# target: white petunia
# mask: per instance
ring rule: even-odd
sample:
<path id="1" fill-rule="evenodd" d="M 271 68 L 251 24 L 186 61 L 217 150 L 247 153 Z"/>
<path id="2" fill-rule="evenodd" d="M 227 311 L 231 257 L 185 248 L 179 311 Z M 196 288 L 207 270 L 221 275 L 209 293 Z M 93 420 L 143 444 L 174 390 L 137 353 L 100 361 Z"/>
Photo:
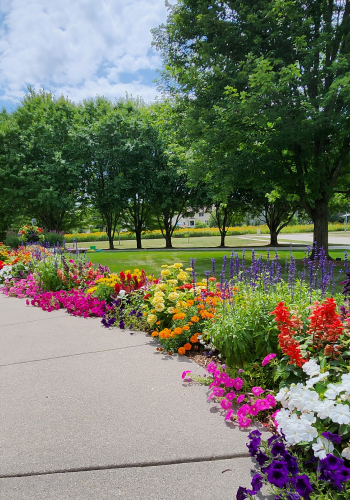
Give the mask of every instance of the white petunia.
<path id="1" fill-rule="evenodd" d="M 314 410 L 319 418 L 322 420 L 328 418 L 330 415 L 331 410 L 334 408 L 334 402 L 331 400 L 323 400 L 325 401 L 320 401 L 315 405 Z"/>
<path id="2" fill-rule="evenodd" d="M 326 398 L 334 400 L 337 396 L 339 392 L 340 384 L 338 385 L 332 384 L 328 384 L 327 389 L 324 395 L 325 395 Z"/>
<path id="3" fill-rule="evenodd" d="M 320 371 L 320 366 L 312 359 L 310 360 L 304 364 L 302 368 L 305 373 L 310 376 L 315 376 L 319 375 Z"/>
<path id="4" fill-rule="evenodd" d="M 336 404 L 331 410 L 329 416 L 332 421 L 341 424 L 349 424 L 350 422 L 350 411 L 349 406 L 342 404 Z"/>
<path id="5" fill-rule="evenodd" d="M 305 384 L 307 388 L 313 387 L 314 385 L 320 381 L 326 379 L 329 374 L 329 372 L 325 372 L 325 373 L 320 374 L 317 376 L 310 378 L 307 382 L 306 380 L 306 384 Z"/>
<path id="6" fill-rule="evenodd" d="M 318 437 L 316 443 L 312 444 L 312 447 L 314 451 L 314 456 L 319 458 L 322 459 L 326 458 L 327 454 L 331 453 L 334 449 L 334 447 L 333 443 L 326 439 L 321 436 L 322 437 Z"/>
<path id="7" fill-rule="evenodd" d="M 342 455 L 345 459 L 350 460 L 350 443 L 349 446 L 343 449 L 342 451 Z"/>

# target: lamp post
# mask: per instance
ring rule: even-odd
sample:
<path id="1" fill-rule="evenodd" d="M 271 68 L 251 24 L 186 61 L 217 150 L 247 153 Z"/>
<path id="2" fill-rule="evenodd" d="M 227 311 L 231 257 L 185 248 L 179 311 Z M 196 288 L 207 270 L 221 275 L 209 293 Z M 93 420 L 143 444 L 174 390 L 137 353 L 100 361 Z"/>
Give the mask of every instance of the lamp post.
<path id="1" fill-rule="evenodd" d="M 32 218 L 31 221 L 32 225 L 36 225 L 37 221 L 35 218 Z"/>
<path id="2" fill-rule="evenodd" d="M 345 227 L 344 229 L 346 233 L 347 230 L 347 219 L 349 215 L 350 217 L 350 213 L 347 213 L 342 215 L 344 218 L 345 216 Z"/>

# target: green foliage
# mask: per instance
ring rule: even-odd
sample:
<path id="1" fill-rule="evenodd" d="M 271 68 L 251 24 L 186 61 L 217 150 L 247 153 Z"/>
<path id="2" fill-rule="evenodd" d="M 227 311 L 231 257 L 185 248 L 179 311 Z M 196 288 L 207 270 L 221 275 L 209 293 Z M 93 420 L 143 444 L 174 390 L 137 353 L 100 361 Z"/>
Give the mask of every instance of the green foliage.
<path id="1" fill-rule="evenodd" d="M 57 274 L 57 268 L 58 268 L 56 259 L 53 257 L 48 257 L 43 260 L 36 263 L 35 270 L 38 284 L 39 284 L 41 289 L 45 291 L 57 291 L 63 289 L 64 287 L 62 282 L 59 278 Z"/>

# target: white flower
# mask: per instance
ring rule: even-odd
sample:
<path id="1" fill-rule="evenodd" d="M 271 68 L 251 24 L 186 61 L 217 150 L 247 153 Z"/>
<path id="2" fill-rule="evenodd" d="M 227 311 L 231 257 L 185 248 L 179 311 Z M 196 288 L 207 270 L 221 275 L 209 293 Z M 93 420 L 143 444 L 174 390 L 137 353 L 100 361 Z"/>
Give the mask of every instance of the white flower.
<path id="1" fill-rule="evenodd" d="M 305 373 L 310 376 L 316 376 L 320 374 L 320 366 L 312 359 L 310 360 L 304 364 L 302 368 Z"/>
<path id="2" fill-rule="evenodd" d="M 303 413 L 301 416 L 300 421 L 302 422 L 315 423 L 316 421 L 316 417 L 315 417 L 313 412 L 309 412 L 311 413 Z"/>
<path id="3" fill-rule="evenodd" d="M 324 395 L 325 395 L 326 398 L 334 400 L 337 396 L 339 391 L 339 385 L 337 386 L 333 384 L 328 384 L 327 389 Z"/>
<path id="4" fill-rule="evenodd" d="M 342 404 L 337 404 L 331 410 L 329 416 L 333 422 L 335 422 L 341 424 L 349 424 L 350 422 L 350 411 L 349 406 Z"/>
<path id="5" fill-rule="evenodd" d="M 315 405 L 314 410 L 317 414 L 318 417 L 323 420 L 329 417 L 331 411 L 333 407 L 334 409 L 334 405 L 333 401 L 329 400 L 323 400 L 325 401 L 320 401 Z"/>
<path id="6" fill-rule="evenodd" d="M 122 297 L 121 298 L 125 296 L 126 292 L 125 290 L 120 290 L 118 296 L 118 297 Z"/>
<path id="7" fill-rule="evenodd" d="M 322 459 L 326 458 L 327 454 L 331 453 L 334 449 L 334 447 L 333 443 L 323 437 L 318 437 L 316 443 L 312 444 L 312 447 L 314 451 L 314 456 L 319 458 Z"/>
<path id="8" fill-rule="evenodd" d="M 325 373 L 320 374 L 317 376 L 310 378 L 307 382 L 306 380 L 306 384 L 305 384 L 307 388 L 313 387 L 314 385 L 320 381 L 325 379 L 329 374 L 329 372 L 325 372 Z"/>
<path id="9" fill-rule="evenodd" d="M 275 398 L 276 400 L 281 402 L 282 406 L 285 408 L 287 408 L 288 404 L 288 400 L 287 396 L 289 392 L 287 388 L 282 388 L 277 394 Z"/>
<path id="10" fill-rule="evenodd" d="M 350 443 L 349 446 L 343 449 L 342 451 L 342 455 L 345 459 L 350 460 Z"/>

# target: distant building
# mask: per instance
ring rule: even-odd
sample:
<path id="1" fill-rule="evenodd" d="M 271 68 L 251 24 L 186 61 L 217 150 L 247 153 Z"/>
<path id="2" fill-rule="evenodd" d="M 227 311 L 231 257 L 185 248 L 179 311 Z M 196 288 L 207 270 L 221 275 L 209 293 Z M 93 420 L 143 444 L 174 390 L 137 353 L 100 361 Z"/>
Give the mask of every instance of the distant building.
<path id="1" fill-rule="evenodd" d="M 178 224 L 179 226 L 190 227 L 195 227 L 196 225 L 196 221 L 207 224 L 209 220 L 210 216 L 210 212 L 206 212 L 202 211 L 202 212 L 195 213 L 193 216 L 189 217 L 181 216 L 179 219 Z M 174 223 L 176 219 L 176 217 L 172 218 L 172 223 Z"/>

